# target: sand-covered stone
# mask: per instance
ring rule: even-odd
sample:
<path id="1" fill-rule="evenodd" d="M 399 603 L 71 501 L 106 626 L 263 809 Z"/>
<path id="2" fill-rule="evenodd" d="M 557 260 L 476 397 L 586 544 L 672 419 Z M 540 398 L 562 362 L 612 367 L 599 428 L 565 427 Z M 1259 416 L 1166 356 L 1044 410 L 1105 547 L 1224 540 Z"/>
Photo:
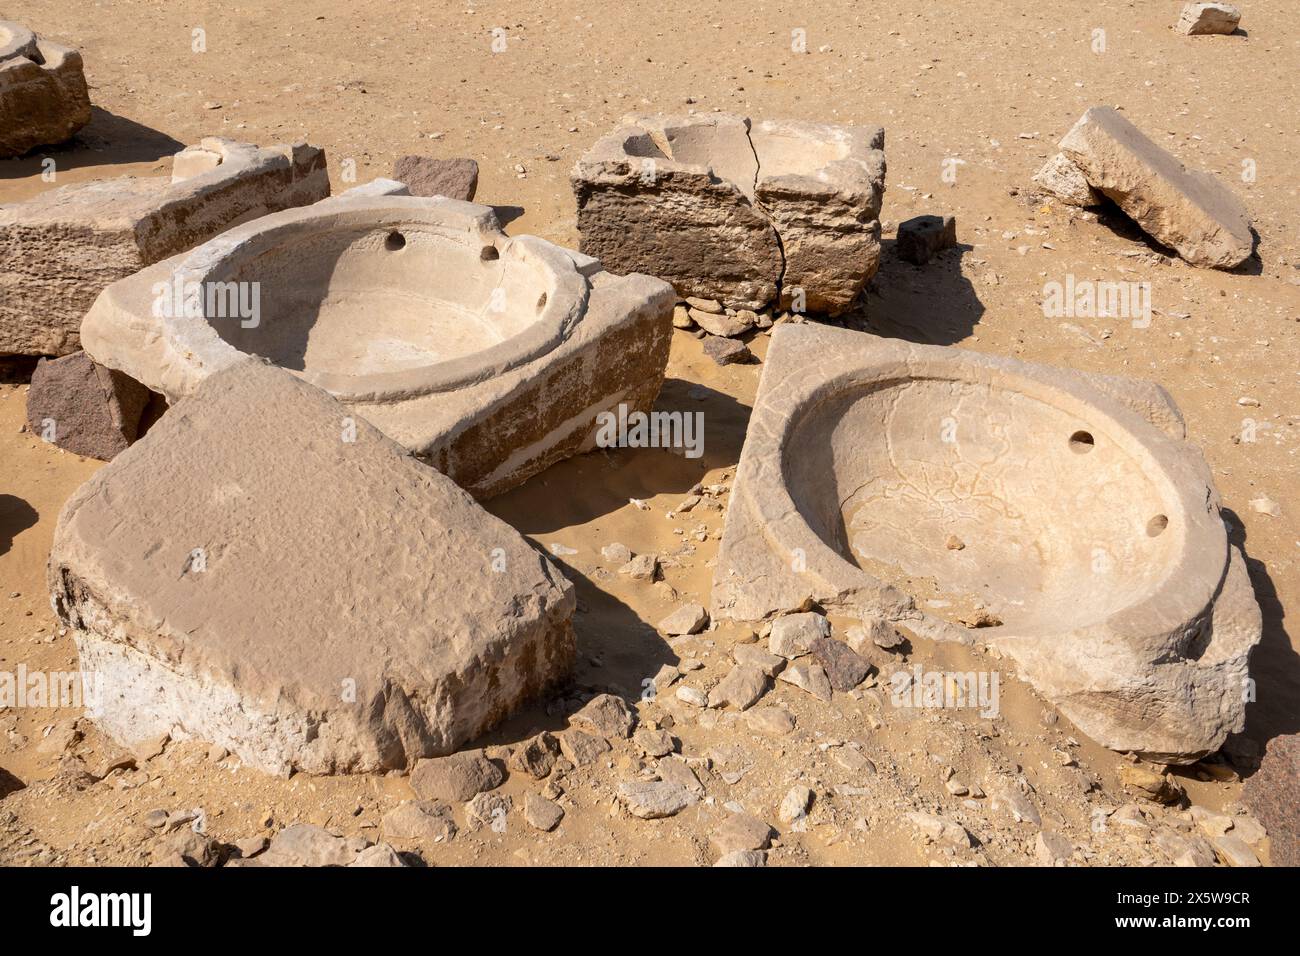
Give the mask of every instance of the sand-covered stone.
<path id="1" fill-rule="evenodd" d="M 145 410 L 153 396 L 149 389 L 120 372 L 97 365 L 82 351 L 51 360 L 41 359 L 33 373 L 27 399 L 27 424 L 33 433 L 67 451 L 108 461 L 136 440 Z"/>
<path id="2" fill-rule="evenodd" d="M 83 670 L 101 675 L 103 693 L 91 713 L 106 732 L 126 746 L 162 733 L 219 743 L 249 765 L 271 772 L 370 772 L 411 766 L 418 758 L 450 754 L 567 674 L 573 659 L 574 590 L 550 561 L 456 486 L 364 422 L 348 423 L 348 410 L 323 392 L 257 360 L 245 360 L 213 376 L 191 398 L 173 407 L 147 435 L 83 485 L 65 506 L 56 531 L 48 572 L 54 607 L 78 646 Z"/>
<path id="3" fill-rule="evenodd" d="M 1108 107 L 1092 107 L 1086 112 L 1059 143 L 1062 153 L 1077 165 L 1090 186 L 1113 201 L 1157 241 L 1171 248 L 1192 265 L 1230 270 L 1246 261 L 1254 249 L 1249 213 L 1239 199 L 1211 173 L 1187 169 L 1180 161 L 1151 140 L 1117 111 Z"/>
<path id="4" fill-rule="evenodd" d="M 63 355 L 80 349 L 80 324 L 103 288 L 152 264 L 186 250 L 240 222 L 294 206 L 312 203 L 330 194 L 323 151 L 306 145 L 261 147 L 210 137 L 176 155 L 172 177 L 122 177 L 58 187 L 26 202 L 0 205 L 0 353 Z M 157 293 L 149 294 L 150 310 L 170 303 L 156 303 Z"/>
<path id="5" fill-rule="evenodd" d="M 582 251 L 601 259 L 612 270 L 650 273 L 671 282 L 681 296 L 712 299 L 738 310 L 757 310 L 779 301 L 784 308 L 838 314 L 849 307 L 879 264 L 879 213 L 884 187 L 883 131 L 878 127 L 851 127 L 792 121 L 754 121 L 738 115 L 710 113 L 686 116 L 631 114 L 581 158 L 572 172 Z M 700 322 L 698 308 L 690 316 Z"/>
<path id="6" fill-rule="evenodd" d="M 22 24 L 0 20 L 0 158 L 20 156 L 39 146 L 59 144 L 69 139 L 91 119 L 91 108 L 81 54 L 76 50 L 37 36 Z"/>

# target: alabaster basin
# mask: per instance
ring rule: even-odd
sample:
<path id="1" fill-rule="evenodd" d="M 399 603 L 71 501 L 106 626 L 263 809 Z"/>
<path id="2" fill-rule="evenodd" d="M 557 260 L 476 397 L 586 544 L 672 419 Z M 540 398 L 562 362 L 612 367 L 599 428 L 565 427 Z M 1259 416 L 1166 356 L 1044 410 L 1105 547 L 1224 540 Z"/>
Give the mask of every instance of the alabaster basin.
<path id="1" fill-rule="evenodd" d="M 952 348 L 914 345 L 825 326 L 780 326 L 773 336 L 728 510 L 711 599 L 715 616 L 754 620 L 809 607 L 885 620 L 919 637 L 989 643 L 1014 660 L 1020 673 L 1085 731 L 1108 746 L 1172 760 L 1195 760 L 1242 727 L 1248 654 L 1260 637 L 1261 619 L 1240 552 L 1229 545 L 1208 469 L 1196 448 L 1185 442 L 1182 418 L 1165 391 L 1150 383 L 1054 368 Z"/>
<path id="2" fill-rule="evenodd" d="M 489 207 L 446 199 L 377 194 L 366 186 L 361 191 L 252 221 L 107 289 L 82 323 L 84 349 L 99 363 L 124 372 L 176 401 L 192 393 L 203 378 L 249 355 L 260 356 L 334 395 L 380 429 L 481 497 L 502 491 L 562 458 L 591 446 L 596 415 L 618 404 L 644 410 L 652 405 L 662 380 L 671 330 L 672 288 L 648 276 L 611 276 L 594 260 L 530 236 L 507 237 Z"/>

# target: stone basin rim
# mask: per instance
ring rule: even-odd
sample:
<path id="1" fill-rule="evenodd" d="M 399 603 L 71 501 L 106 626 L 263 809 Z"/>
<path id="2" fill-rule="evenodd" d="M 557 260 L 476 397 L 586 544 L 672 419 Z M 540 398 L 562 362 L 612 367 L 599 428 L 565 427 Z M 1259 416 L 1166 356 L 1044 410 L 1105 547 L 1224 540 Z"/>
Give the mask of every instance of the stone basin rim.
<path id="1" fill-rule="evenodd" d="M 384 404 L 472 385 L 547 354 L 562 342 L 585 313 L 590 285 L 564 250 L 530 235 L 506 236 L 491 216 L 482 216 L 482 207 L 442 197 L 339 197 L 312 206 L 296 207 L 243 224 L 216 237 L 186 254 L 172 272 L 170 281 L 184 286 L 224 280 L 221 274 L 298 238 L 326 232 L 426 231 L 443 240 L 480 250 L 491 245 L 505 267 L 532 269 L 543 284 L 546 300 L 535 319 L 523 330 L 481 351 L 402 370 L 356 374 L 294 369 L 286 370 L 346 402 Z M 249 355 L 224 340 L 205 317 L 184 316 L 164 325 L 164 335 L 177 354 L 194 356 L 214 371 Z"/>
<path id="2" fill-rule="evenodd" d="M 995 389 L 1016 392 L 1088 421 L 1093 432 L 1106 436 L 1142 464 L 1162 500 L 1170 530 L 1177 535 L 1175 556 L 1165 564 L 1162 575 L 1141 597 L 1082 629 L 1065 617 L 1052 633 L 1018 632 L 1007 624 L 966 630 L 916 608 L 925 633 L 939 637 L 973 637 L 996 641 L 1078 635 L 1083 631 L 1115 630 L 1128 625 L 1153 630 L 1195 620 L 1212 604 L 1226 572 L 1229 554 L 1226 531 L 1215 507 L 1198 496 L 1205 484 L 1192 480 L 1185 447 L 1114 398 L 1078 379 L 1049 379 L 1050 369 L 1014 370 L 993 358 L 962 350 L 959 358 L 885 358 L 864 363 L 861 356 L 849 356 L 821 365 L 817 378 L 789 374 L 770 392 L 764 404 L 781 409 L 779 429 L 745 439 L 756 443 L 750 454 L 780 463 L 779 468 L 750 472 L 744 492 L 748 503 L 762 519 L 768 538 L 785 553 L 803 548 L 808 567 L 829 568 L 826 578 L 843 590 L 893 588 L 843 556 L 810 526 L 788 489 L 785 451 L 794 435 L 824 404 L 853 390 L 862 394 L 908 381 L 931 380 L 987 385 Z M 1127 625 L 1116 622 L 1122 617 L 1136 623 Z M 1189 474 L 1170 474 L 1181 469 Z"/>

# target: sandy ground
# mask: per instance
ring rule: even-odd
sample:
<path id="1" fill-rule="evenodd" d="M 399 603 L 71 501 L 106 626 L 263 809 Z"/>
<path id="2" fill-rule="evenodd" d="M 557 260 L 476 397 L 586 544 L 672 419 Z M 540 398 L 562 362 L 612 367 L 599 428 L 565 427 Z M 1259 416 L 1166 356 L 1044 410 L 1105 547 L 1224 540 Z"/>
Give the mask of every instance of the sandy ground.
<path id="1" fill-rule="evenodd" d="M 1300 79 L 1300 10 L 1284 4 L 1247 3 L 1242 36 L 1185 39 L 1170 31 L 1181 3 L 954 2 L 701 4 L 667 0 L 651 8 L 571 3 L 433 5 L 416 0 L 255 3 L 36 0 L 0 3 L 0 14 L 83 50 L 97 115 L 75 144 L 0 165 L 0 202 L 40 193 L 42 155 L 56 159 L 59 184 L 112 175 L 162 175 L 179 146 L 213 133 L 259 143 L 305 139 L 326 149 L 336 190 L 350 158 L 359 183 L 389 172 L 397 155 L 472 156 L 481 166 L 478 200 L 505 208 L 512 231 L 577 244 L 568 172 L 580 152 L 628 110 L 697 110 L 885 125 L 889 163 L 885 260 L 865 300 L 873 332 L 1158 381 L 1171 391 L 1212 468 L 1264 613 L 1266 634 L 1251 663 L 1258 694 L 1234 757 L 1241 770 L 1272 736 L 1300 731 L 1300 637 L 1288 622 L 1300 603 L 1300 363 L 1300 209 L 1294 163 Z M 481 830 L 435 846 L 407 847 L 428 863 L 710 863 L 717 855 L 707 838 L 732 801 L 776 824 L 775 807 L 796 780 L 818 792 L 807 827 L 782 829 L 770 863 L 1024 863 L 1032 861 L 1036 828 L 1014 824 L 986 800 L 955 797 L 942 784 L 948 768 L 983 788 L 1008 775 L 1032 787 L 1046 827 L 1067 834 L 1081 863 L 1167 863 L 1153 836 L 1192 827 L 1184 813 L 1145 805 L 1140 827 L 1094 824 L 1131 800 L 1117 783 L 1124 758 L 1095 746 L 1008 675 L 998 719 L 897 710 L 869 691 L 823 704 L 784 684 L 768 695 L 796 714 L 797 731 L 779 740 L 754 735 L 734 716 L 700 719 L 660 701 L 641 705 L 641 719 L 672 723 L 683 754 L 708 759 L 706 801 L 668 821 L 636 821 L 613 808 L 613 788 L 648 764 L 630 742 L 618 743 L 607 764 L 567 778 L 564 823 L 547 835 L 512 817 L 506 833 Z M 660 408 L 704 411 L 707 453 L 694 463 L 664 451 L 599 452 L 557 466 L 489 507 L 539 543 L 577 549 L 562 558 L 578 586 L 580 660 L 574 696 L 606 690 L 632 698 L 663 663 L 701 662 L 685 681 L 705 687 L 726 672 L 729 646 L 751 634 L 730 625 L 670 646 L 652 626 L 684 600 L 706 600 L 726 495 L 690 515 L 664 516 L 696 481 L 725 483 L 737 459 L 761 365 L 716 368 L 689 334 L 677 333 Z M 202 807 L 217 838 L 234 841 L 303 820 L 379 840 L 379 817 L 411 792 L 403 777 L 267 779 L 190 742 L 92 783 L 113 745 L 63 710 L 0 710 L 0 793 L 26 783 L 0 803 L 0 863 L 149 862 L 165 854 L 164 842 L 140 822 L 148 810 Z M 1028 197 L 1029 178 L 1080 113 L 1095 104 L 1113 105 L 1185 162 L 1218 173 L 1247 204 L 1260 237 L 1258 259 L 1234 274 L 1195 269 L 1165 257 L 1116 216 L 1083 216 Z M 98 466 L 22 433 L 24 385 L 0 384 L 0 670 L 75 668 L 75 650 L 50 613 L 42 575 L 60 505 Z M 1155 321 L 1141 329 L 1126 321 L 1044 318 L 1043 283 L 1079 279 L 1151 282 Z M 919 269 L 893 256 L 893 227 L 920 212 L 956 215 L 960 248 Z M 882 675 L 916 660 L 931 668 L 998 669 L 984 651 L 916 642 L 909 659 L 879 655 Z M 960 850 L 925 843 L 899 816 L 915 808 L 959 818 L 982 845 Z M 599 549 L 614 540 L 664 557 L 665 582 L 649 586 L 612 573 Z M 577 701 L 566 697 L 517 717 L 485 743 L 508 747 L 536 727 L 560 728 Z M 1231 807 L 1241 785 L 1194 769 L 1179 774 L 1193 804 Z M 513 774 L 504 787 L 518 806 L 534 783 Z M 1280 518 L 1256 512 L 1249 502 L 1265 496 L 1281 504 Z M 790 52 L 791 30 L 806 30 L 808 54 Z M 506 28 L 506 52 L 492 53 L 493 27 Z M 69 755 L 93 771 L 90 779 L 68 771 Z M 193 29 L 205 30 L 206 52 L 192 52 Z M 946 159 L 960 159 L 954 183 L 943 178 Z M 1241 440 L 1246 418 L 1257 422 L 1256 441 Z M 1256 179 L 1242 181 L 1243 160 L 1253 160 Z"/>

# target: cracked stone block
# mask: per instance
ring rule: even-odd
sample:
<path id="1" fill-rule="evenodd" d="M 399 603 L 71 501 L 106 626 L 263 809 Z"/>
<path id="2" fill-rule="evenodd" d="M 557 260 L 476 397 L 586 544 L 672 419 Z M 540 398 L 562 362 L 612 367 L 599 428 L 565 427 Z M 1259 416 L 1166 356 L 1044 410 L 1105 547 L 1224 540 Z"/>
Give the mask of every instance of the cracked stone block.
<path id="1" fill-rule="evenodd" d="M 330 190 L 323 151 L 307 145 L 260 147 L 209 137 L 177 154 L 172 177 L 125 177 L 74 184 L 50 190 L 27 202 L 0 205 L 0 354 L 65 355 L 80 349 L 79 329 L 84 315 L 105 287 L 154 263 L 188 249 L 245 220 L 327 197 Z"/>
<path id="2" fill-rule="evenodd" d="M 123 373 L 97 365 L 82 351 L 52 360 L 41 359 L 33 373 L 27 399 L 27 424 L 33 433 L 67 451 L 108 461 L 136 440 L 145 410 L 153 396 L 147 388 Z"/>
<path id="3" fill-rule="evenodd" d="M 816 605 L 828 611 L 886 620 L 913 636 L 993 645 L 1080 729 L 1107 747 L 1165 762 L 1191 762 L 1213 751 L 1242 726 L 1249 653 L 1261 636 L 1262 620 L 1240 551 L 1229 544 L 1208 468 L 1196 447 L 1186 441 L 1178 412 L 1164 390 L 1149 383 L 1043 366 L 949 347 L 916 345 L 816 324 L 790 324 L 774 330 L 728 507 L 712 590 L 713 618 L 754 621 Z M 955 534 L 965 547 L 947 546 Z"/>
<path id="4" fill-rule="evenodd" d="M 1179 19 L 1175 25 L 1175 32 L 1185 35 L 1193 35 L 1232 34 L 1237 28 L 1242 15 L 1240 9 L 1233 5 L 1224 3 L 1188 3 L 1182 8 Z"/>
<path id="5" fill-rule="evenodd" d="M 0 21 L 0 158 L 20 156 L 39 146 L 59 144 L 69 139 L 91 119 L 91 106 L 80 53 L 73 49 L 38 37 L 23 25 L 9 21 Z"/>
<path id="6" fill-rule="evenodd" d="M 1102 195 L 1093 190 L 1081 170 L 1064 153 L 1057 153 L 1032 177 L 1032 181 L 1043 190 L 1063 203 L 1082 208 L 1100 204 L 1103 199 Z"/>
<path id="7" fill-rule="evenodd" d="M 1077 166 L 1090 186 L 1113 201 L 1151 237 L 1177 251 L 1187 262 L 1200 267 L 1232 269 L 1246 261 L 1254 251 L 1250 217 L 1243 203 L 1212 174 L 1186 168 L 1179 160 L 1153 142 L 1116 110 L 1106 107 L 1091 107 L 1058 144 L 1063 154 Z"/>
<path id="8" fill-rule="evenodd" d="M 648 272 L 672 283 L 680 296 L 714 299 L 733 309 L 757 310 L 776 304 L 797 310 L 838 314 L 848 309 L 878 266 L 880 249 L 879 213 L 884 187 L 883 130 L 877 127 L 849 127 L 793 121 L 752 121 L 745 117 L 716 113 L 696 116 L 629 115 L 580 159 L 572 172 L 582 252 L 599 257 L 610 269 Z"/>
<path id="9" fill-rule="evenodd" d="M 420 197 L 348 194 L 244 224 L 182 256 L 174 257 L 108 287 L 81 324 L 86 351 L 100 364 L 120 370 L 174 401 L 192 393 L 207 376 L 249 355 L 258 355 L 333 394 L 358 418 L 362 417 L 480 498 L 498 494 L 565 458 L 596 446 L 602 412 L 651 410 L 664 378 L 675 295 L 669 284 L 644 275 L 614 276 L 597 261 L 530 236 L 506 237 L 490 208 L 440 197 Z M 191 318 L 157 314 L 155 289 L 179 288 L 256 292 L 257 316 L 237 314 L 222 296 L 207 297 Z"/>
<path id="10" fill-rule="evenodd" d="M 479 169 L 476 161 L 464 158 L 446 159 L 415 155 L 406 155 L 395 161 L 393 179 L 408 184 L 411 195 L 423 197 L 438 196 L 472 202 L 476 192 Z"/>
<path id="11" fill-rule="evenodd" d="M 549 559 L 448 480 L 364 421 L 347 437 L 339 433 L 348 409 L 319 389 L 257 359 L 245 358 L 216 373 L 76 492 L 60 514 L 47 572 L 54 608 L 76 643 L 83 671 L 100 676 L 89 715 L 124 747 L 161 734 L 205 740 L 266 772 L 362 773 L 409 767 L 419 758 L 450 754 L 568 675 L 574 656 L 574 589 Z"/>

